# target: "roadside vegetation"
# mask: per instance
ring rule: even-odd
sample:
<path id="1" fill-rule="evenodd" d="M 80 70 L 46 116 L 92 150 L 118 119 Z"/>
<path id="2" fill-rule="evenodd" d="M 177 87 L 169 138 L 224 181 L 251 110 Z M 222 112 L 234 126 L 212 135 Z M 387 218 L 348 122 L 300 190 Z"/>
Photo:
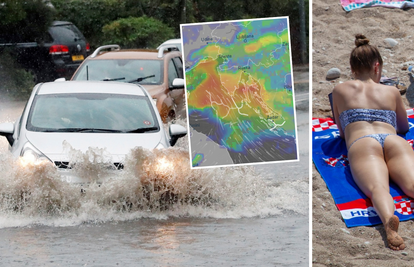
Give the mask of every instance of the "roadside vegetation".
<path id="1" fill-rule="evenodd" d="M 230 20 L 284 16 L 289 16 L 290 24 L 292 51 L 308 51 L 308 20 L 309 0 L 264 0 L 253 3 L 243 0 L 219 0 L 211 1 L 189 0 L 76 0 L 5 0 L 0 5 L 0 17 L 3 21 L 0 25 L 0 45 L 5 35 L 12 36 L 16 34 L 23 36 L 28 40 L 35 40 L 44 33 L 53 20 L 69 21 L 75 24 L 89 41 L 92 51 L 102 45 L 115 43 L 124 48 L 155 48 L 164 41 L 173 38 L 180 38 L 180 24 L 187 23 Z M 32 87 L 32 79 L 31 74 L 19 68 L 13 60 L 13 56 L 10 51 L 0 46 L 0 94 L 6 93 L 16 98 L 26 98 Z M 308 53 L 292 53 L 292 61 L 297 64 L 308 64 Z M 30 90 L 25 87 L 30 86 Z"/>
<path id="2" fill-rule="evenodd" d="M 5 49 L 0 54 L 0 96 L 7 96 L 8 99 L 22 100 L 28 98 L 35 83 L 34 83 L 32 74 L 23 69 L 15 62 L 9 50 Z"/>
<path id="3" fill-rule="evenodd" d="M 56 15 L 55 10 L 48 5 L 42 0 L 6 0 L 0 4 L 0 16 L 1 20 L 0 27 L 0 44 L 4 44 L 6 40 L 10 42 L 21 40 L 32 40 L 44 34 Z M 34 85 L 32 73 L 20 68 L 13 55 L 13 50 L 6 46 L 0 46 L 0 96 L 15 99 L 27 99 Z"/>

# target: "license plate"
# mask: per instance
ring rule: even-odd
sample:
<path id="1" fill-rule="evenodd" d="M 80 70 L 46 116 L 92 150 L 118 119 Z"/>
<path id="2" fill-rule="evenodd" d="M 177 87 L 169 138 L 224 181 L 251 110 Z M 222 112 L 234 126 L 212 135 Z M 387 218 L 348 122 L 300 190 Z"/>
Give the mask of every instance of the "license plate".
<path id="1" fill-rule="evenodd" d="M 79 61 L 84 60 L 84 56 L 82 55 L 72 55 L 72 61 Z"/>

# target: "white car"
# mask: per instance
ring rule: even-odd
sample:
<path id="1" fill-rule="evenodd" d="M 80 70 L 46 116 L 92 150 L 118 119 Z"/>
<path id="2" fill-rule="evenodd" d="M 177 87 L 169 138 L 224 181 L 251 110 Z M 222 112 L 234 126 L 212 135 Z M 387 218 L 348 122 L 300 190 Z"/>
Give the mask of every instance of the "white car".
<path id="1" fill-rule="evenodd" d="M 168 40 L 164 42 L 156 48 L 158 49 L 156 50 L 160 50 L 163 46 L 168 47 L 166 46 L 170 47 L 171 45 L 176 46 L 179 51 L 182 52 L 182 50 L 181 39 L 171 39 L 169 40 Z"/>
<path id="2" fill-rule="evenodd" d="M 10 144 L 10 150 L 13 155 L 24 161 L 37 162 L 44 160 L 52 162 L 58 170 L 63 180 L 72 183 L 82 184 L 91 182 L 90 178 L 82 177 L 72 170 L 71 157 L 68 149 L 84 153 L 92 148 L 104 149 L 106 153 L 110 155 L 115 171 L 122 169 L 124 157 L 135 147 L 141 147 L 149 149 L 166 148 L 174 145 L 178 138 L 185 136 L 187 132 L 185 127 L 172 123 L 169 128 L 169 137 L 165 131 L 159 114 L 147 91 L 141 85 L 115 82 L 87 82 L 69 81 L 67 82 L 56 82 L 39 84 L 35 86 L 23 112 L 20 118 L 14 123 L 0 123 L 0 135 L 5 136 Z M 109 177 L 99 177 L 101 182 Z"/>

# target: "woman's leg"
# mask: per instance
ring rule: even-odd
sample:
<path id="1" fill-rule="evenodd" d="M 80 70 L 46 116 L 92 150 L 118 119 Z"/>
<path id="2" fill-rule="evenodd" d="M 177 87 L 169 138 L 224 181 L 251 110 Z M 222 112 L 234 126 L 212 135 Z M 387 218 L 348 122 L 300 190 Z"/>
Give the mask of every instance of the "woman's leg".
<path id="1" fill-rule="evenodd" d="M 385 158 L 391 179 L 402 189 L 404 193 L 410 197 L 414 198 L 414 170 L 412 166 L 414 162 L 414 153 L 411 147 L 406 140 L 398 136 L 388 136 L 385 141 L 384 150 Z"/>
<path id="2" fill-rule="evenodd" d="M 375 139 L 368 137 L 359 140 L 352 145 L 348 152 L 348 157 L 350 164 L 351 170 L 354 180 L 358 186 L 371 200 L 375 209 L 384 225 L 384 228 L 386 232 L 388 244 L 391 249 L 397 250 L 404 249 L 405 247 L 403 239 L 397 233 L 399 221 L 397 216 L 394 216 L 394 210 L 395 208 L 393 200 L 389 192 L 389 173 L 387 165 L 384 159 L 382 146 Z"/>

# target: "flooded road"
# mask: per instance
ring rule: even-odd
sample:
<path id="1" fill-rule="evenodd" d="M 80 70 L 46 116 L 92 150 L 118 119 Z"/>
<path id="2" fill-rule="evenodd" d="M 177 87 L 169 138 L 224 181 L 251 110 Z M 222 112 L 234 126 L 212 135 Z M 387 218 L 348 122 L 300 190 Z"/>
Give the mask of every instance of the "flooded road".
<path id="1" fill-rule="evenodd" d="M 96 224 L 87 223 L 72 227 L 59 227 L 37 226 L 2 229 L 0 233 L 1 237 L 0 250 L 2 256 L 0 262 L 2 266 L 166 266 L 308 266 L 308 251 L 307 224 L 301 218 L 293 219 L 291 215 L 271 218 L 255 219 L 248 218 L 238 219 L 178 218 L 172 218 L 164 220 L 148 219 L 133 220 L 126 222 L 112 222 Z"/>
<path id="2" fill-rule="evenodd" d="M 133 176 L 126 171 L 118 180 L 99 187 L 93 185 L 81 196 L 77 187 L 59 181 L 53 168 L 42 166 L 21 167 L 9 154 L 5 137 L 0 140 L 0 266 L 308 266 L 309 262 L 309 154 L 309 141 L 308 111 L 298 110 L 297 117 L 300 162 L 273 164 L 262 164 L 251 167 L 218 168 L 189 171 L 180 185 L 187 195 L 168 207 L 157 206 L 143 195 Z M 14 122 L 24 107 L 24 102 L 4 101 L 0 101 L 0 122 Z M 189 150 L 184 137 L 178 144 L 178 150 Z M 193 192 L 194 186 L 202 189 L 203 194 Z M 140 151 L 130 154 L 132 162 L 136 158 Z M 188 200 L 188 194 L 196 202 Z"/>

